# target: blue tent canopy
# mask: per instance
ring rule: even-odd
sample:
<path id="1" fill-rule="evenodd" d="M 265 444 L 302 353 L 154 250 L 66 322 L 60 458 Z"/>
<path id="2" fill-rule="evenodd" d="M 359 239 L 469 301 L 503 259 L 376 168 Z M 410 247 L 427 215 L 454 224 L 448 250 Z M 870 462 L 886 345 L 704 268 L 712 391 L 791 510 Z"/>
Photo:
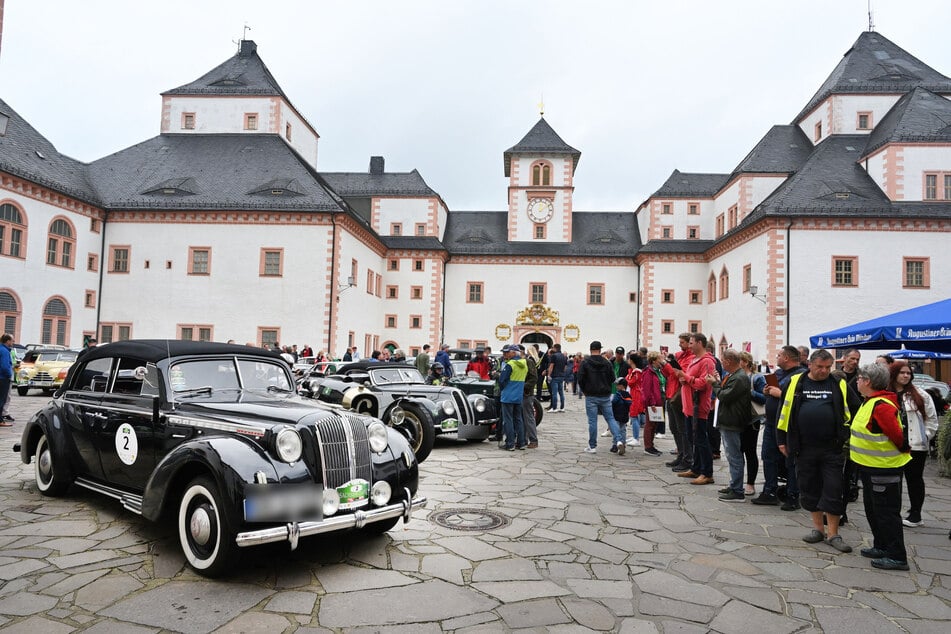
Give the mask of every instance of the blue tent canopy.
<path id="1" fill-rule="evenodd" d="M 898 359 L 951 359 L 951 353 L 947 353 L 928 351 L 903 349 L 895 351 L 889 353 L 893 358 Z"/>
<path id="2" fill-rule="evenodd" d="M 835 348 L 898 349 L 904 345 L 918 351 L 951 353 L 951 298 L 937 302 L 894 313 L 813 336 L 809 339 L 813 348 Z"/>

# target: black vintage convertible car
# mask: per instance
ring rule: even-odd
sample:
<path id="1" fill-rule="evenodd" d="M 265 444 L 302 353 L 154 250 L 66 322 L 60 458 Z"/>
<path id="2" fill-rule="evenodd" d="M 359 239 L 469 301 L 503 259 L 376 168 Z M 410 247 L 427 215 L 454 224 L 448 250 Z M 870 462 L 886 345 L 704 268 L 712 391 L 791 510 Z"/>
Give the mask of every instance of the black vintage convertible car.
<path id="1" fill-rule="evenodd" d="M 498 409 L 493 398 L 482 394 L 467 394 L 458 388 L 445 385 L 428 385 L 415 366 L 406 364 L 363 362 L 355 362 L 339 368 L 336 374 L 325 376 L 315 373 L 301 382 L 300 391 L 302 395 L 381 418 L 385 422 L 399 429 L 407 436 L 419 462 L 423 462 L 431 451 L 437 434 L 457 434 L 458 438 L 479 442 L 489 437 L 499 419 Z"/>
<path id="2" fill-rule="evenodd" d="M 24 463 L 34 462 L 35 484 L 43 495 L 60 496 L 73 484 L 116 498 L 127 509 L 155 521 L 166 515 L 175 519 L 181 546 L 189 565 L 204 576 L 218 576 L 237 560 L 239 547 L 286 540 L 295 549 L 300 537 L 353 528 L 372 534 L 387 531 L 426 501 L 417 496 L 418 464 L 405 437 L 376 419 L 298 397 L 288 364 L 268 351 L 238 345 L 158 340 L 116 342 L 83 352 L 50 403 L 29 420 L 16 447 Z"/>

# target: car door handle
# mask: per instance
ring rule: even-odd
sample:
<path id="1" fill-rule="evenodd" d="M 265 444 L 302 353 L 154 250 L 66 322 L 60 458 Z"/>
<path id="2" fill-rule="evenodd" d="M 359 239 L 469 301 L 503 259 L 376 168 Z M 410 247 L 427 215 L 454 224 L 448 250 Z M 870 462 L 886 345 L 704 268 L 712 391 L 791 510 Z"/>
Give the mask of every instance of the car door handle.
<path id="1" fill-rule="evenodd" d="M 90 413 L 86 415 L 90 418 L 91 418 L 99 420 L 104 420 L 108 418 L 107 414 L 101 413 L 96 412 L 94 413 Z"/>

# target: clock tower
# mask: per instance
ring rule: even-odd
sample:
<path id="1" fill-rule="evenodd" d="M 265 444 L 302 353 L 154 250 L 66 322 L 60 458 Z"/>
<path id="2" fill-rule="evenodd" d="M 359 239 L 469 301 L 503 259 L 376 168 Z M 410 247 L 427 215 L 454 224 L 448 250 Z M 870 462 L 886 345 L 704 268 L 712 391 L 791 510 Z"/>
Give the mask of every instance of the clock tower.
<path id="1" fill-rule="evenodd" d="M 509 178 L 508 193 L 508 241 L 545 242 L 571 242 L 573 178 L 581 153 L 564 142 L 542 116 L 519 143 L 504 152 L 504 173 Z"/>

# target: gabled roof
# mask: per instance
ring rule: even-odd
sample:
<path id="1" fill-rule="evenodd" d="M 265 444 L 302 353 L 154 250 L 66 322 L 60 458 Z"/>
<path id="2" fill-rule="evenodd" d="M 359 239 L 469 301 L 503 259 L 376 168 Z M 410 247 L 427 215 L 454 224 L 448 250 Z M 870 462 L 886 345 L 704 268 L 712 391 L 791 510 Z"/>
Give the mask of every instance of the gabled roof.
<path id="1" fill-rule="evenodd" d="M 163 134 L 89 164 L 89 177 L 96 185 L 103 207 L 115 209 L 202 209 L 340 211 L 344 208 L 321 184 L 319 178 L 304 161 L 276 134 Z M 290 195 L 285 195 L 287 186 L 294 188 Z M 272 187 L 277 182 L 286 187 Z"/>
<path id="2" fill-rule="evenodd" d="M 741 173 L 769 173 L 786 174 L 794 172 L 800 168 L 810 155 L 813 145 L 798 125 L 774 125 L 732 172 L 731 178 Z"/>
<path id="3" fill-rule="evenodd" d="M 429 187 L 417 170 L 406 173 L 393 173 L 373 174 L 362 172 L 324 172 L 320 173 L 327 183 L 342 197 L 405 196 L 420 196 L 424 197 L 437 196 L 436 192 Z"/>
<path id="4" fill-rule="evenodd" d="M 890 201 L 858 162 L 862 154 L 867 137 L 862 135 L 833 135 L 818 145 L 803 166 L 764 201 L 744 221 L 743 225 L 765 215 L 788 214 L 829 215 L 847 214 L 854 215 L 889 213 L 892 209 Z"/>
<path id="5" fill-rule="evenodd" d="M 675 169 L 665 183 L 651 195 L 651 198 L 660 197 L 711 197 L 723 187 L 731 178 L 730 174 L 683 173 Z"/>
<path id="6" fill-rule="evenodd" d="M 573 165 L 572 172 L 576 169 L 580 158 L 581 152 L 564 142 L 543 117 L 542 117 L 524 137 L 521 141 L 504 152 L 504 173 L 506 177 L 510 176 L 511 160 L 513 154 L 565 154 L 572 157 Z"/>
<path id="7" fill-rule="evenodd" d="M 864 93 L 893 94 L 903 94 L 917 87 L 923 87 L 938 93 L 951 93 L 951 79 L 943 75 L 878 33 L 870 31 L 863 32 L 802 111 L 795 117 L 794 122 L 798 121 L 806 115 L 829 96 L 833 94 Z"/>
<path id="8" fill-rule="evenodd" d="M 213 95 L 286 96 L 275 79 L 257 53 L 255 42 L 242 39 L 239 51 L 232 57 L 199 78 L 189 83 L 167 91 L 162 95 Z"/>
<path id="9" fill-rule="evenodd" d="M 881 120 L 869 136 L 864 155 L 870 154 L 887 143 L 916 142 L 936 142 L 951 143 L 951 101 L 926 89 L 916 88 L 899 100 Z"/>
<path id="10" fill-rule="evenodd" d="M 533 241 L 508 242 L 508 211 L 454 211 L 449 214 L 443 243 L 452 255 L 515 255 L 561 257 L 618 257 L 633 258 L 641 246 L 635 215 L 630 212 L 573 212 L 572 217 L 572 241 L 568 243 Z"/>
<path id="11" fill-rule="evenodd" d="M 95 191 L 86 179 L 86 164 L 60 153 L 54 146 L 4 101 L 0 98 L 0 117 L 7 117 L 5 134 L 0 135 L 0 170 L 94 205 L 99 204 Z"/>

